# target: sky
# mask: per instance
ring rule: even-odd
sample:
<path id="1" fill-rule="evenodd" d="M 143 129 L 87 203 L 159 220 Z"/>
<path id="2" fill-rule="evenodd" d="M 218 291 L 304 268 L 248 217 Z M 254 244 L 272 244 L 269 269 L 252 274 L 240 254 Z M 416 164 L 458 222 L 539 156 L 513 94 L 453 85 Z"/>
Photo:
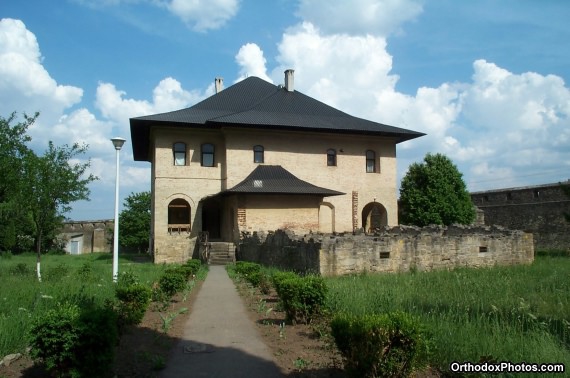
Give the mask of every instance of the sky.
<path id="1" fill-rule="evenodd" d="M 6 118 L 15 110 L 20 116 L 40 111 L 40 116 L 29 130 L 33 149 L 42 154 L 51 139 L 56 145 L 86 143 L 90 146 L 82 161 L 91 160 L 90 172 L 100 178 L 90 185 L 90 201 L 77 201 L 67 216 L 74 220 L 112 219 L 114 211 L 115 151 L 109 138 L 120 135 L 128 140 L 120 153 L 121 203 L 129 193 L 150 190 L 150 163 L 133 161 L 128 118 L 181 109 L 192 105 L 214 94 L 214 77 L 223 77 L 225 87 L 252 75 L 282 85 L 284 69 L 295 69 L 295 89 L 352 115 L 428 134 L 424 137 L 398 144 L 398 183 L 411 163 L 422 161 L 426 153 L 443 153 L 452 159 L 462 173 L 469 192 L 558 182 L 570 179 L 570 28 L 570 2 L 563 0 L 339 0 L 0 0 L 0 116 Z"/>

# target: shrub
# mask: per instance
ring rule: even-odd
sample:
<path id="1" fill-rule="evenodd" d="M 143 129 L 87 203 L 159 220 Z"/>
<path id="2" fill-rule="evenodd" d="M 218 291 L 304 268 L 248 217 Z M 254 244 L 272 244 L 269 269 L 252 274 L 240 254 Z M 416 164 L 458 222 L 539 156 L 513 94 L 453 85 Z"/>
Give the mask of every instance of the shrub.
<path id="1" fill-rule="evenodd" d="M 190 268 L 192 272 L 191 274 L 194 275 L 198 272 L 201 266 L 201 261 L 197 259 L 190 259 L 183 265 Z"/>
<path id="2" fill-rule="evenodd" d="M 109 374 L 108 366 L 112 364 L 114 357 L 114 349 L 118 339 L 115 313 L 109 308 L 86 307 L 82 312 L 77 304 L 64 303 L 53 309 L 49 310 L 37 319 L 30 330 L 31 344 L 31 356 L 35 359 L 41 359 L 45 364 L 48 371 L 55 376 L 88 376 L 97 377 Z"/>
<path id="3" fill-rule="evenodd" d="M 170 297 L 183 290 L 186 284 L 187 279 L 184 273 L 180 270 L 176 268 L 168 269 L 162 274 L 159 280 L 159 284 L 160 290 Z"/>
<path id="4" fill-rule="evenodd" d="M 235 265 L 235 269 L 236 273 L 245 278 L 249 275 L 253 274 L 254 273 L 259 273 L 261 270 L 261 265 L 256 263 L 243 261 L 238 261 Z"/>
<path id="5" fill-rule="evenodd" d="M 294 323 L 302 323 L 309 324 L 315 315 L 319 315 L 325 303 L 327 290 L 326 285 L 322 277 L 311 275 L 311 276 L 288 278 L 284 279 L 279 283 L 280 287 L 280 292 L 279 296 L 281 300 L 288 319 Z"/>
<path id="6" fill-rule="evenodd" d="M 425 334 L 419 321 L 407 313 L 397 312 L 388 314 L 375 314 L 358 317 L 350 315 L 338 315 L 331 321 L 331 329 L 335 342 L 345 361 L 345 370 L 351 377 L 404 377 L 409 376 L 411 372 L 425 366 L 428 355 L 428 343 Z"/>
<path id="7" fill-rule="evenodd" d="M 52 280 L 56 281 L 60 280 L 66 276 L 68 275 L 69 271 L 70 270 L 68 266 L 62 263 L 61 263 L 53 267 L 49 268 L 48 268 L 45 275 L 47 280 Z"/>
<path id="8" fill-rule="evenodd" d="M 118 300 L 117 309 L 120 325 L 137 325 L 142 321 L 151 299 L 152 292 L 150 288 L 142 284 L 134 283 L 136 284 L 122 285 L 117 285 L 115 293 L 116 299 Z"/>
<path id="9" fill-rule="evenodd" d="M 281 284 L 284 280 L 293 278 L 297 278 L 301 277 L 297 274 L 293 272 L 287 271 L 278 271 L 272 274 L 271 280 L 273 285 L 279 297 L 281 297 L 282 290 L 282 286 Z"/>
<path id="10" fill-rule="evenodd" d="M 78 269 L 77 273 L 82 280 L 91 280 L 93 277 L 93 268 L 91 264 L 89 263 L 85 263 Z"/>
<path id="11" fill-rule="evenodd" d="M 33 270 L 25 263 L 19 263 L 14 266 L 12 266 L 9 270 L 10 274 L 15 275 L 20 275 L 24 276 L 25 275 L 29 275 L 33 274 Z"/>

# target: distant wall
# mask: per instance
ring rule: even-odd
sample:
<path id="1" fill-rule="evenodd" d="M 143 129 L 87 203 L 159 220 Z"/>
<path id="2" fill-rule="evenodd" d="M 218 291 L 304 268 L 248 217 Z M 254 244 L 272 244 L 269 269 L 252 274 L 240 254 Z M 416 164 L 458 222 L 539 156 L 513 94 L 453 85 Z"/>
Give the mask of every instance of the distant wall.
<path id="1" fill-rule="evenodd" d="M 499 265 L 528 264 L 534 260 L 534 250 L 532 234 L 495 227 L 470 226 L 430 227 L 419 228 L 415 227 L 397 226 L 386 230 L 373 236 L 345 234 L 331 235 L 306 235 L 302 237 L 296 237 L 281 231 L 265 234 L 243 235 L 238 254 L 238 260 L 252 261 L 302 272 L 312 271 L 328 276 L 365 272 L 403 272 L 411 270 L 426 271 L 437 269 L 450 269 L 463 266 L 476 267 Z"/>
<path id="2" fill-rule="evenodd" d="M 505 189 L 471 193 L 472 202 L 484 212 L 484 220 L 487 225 L 494 224 L 513 229 L 521 230 L 533 233 L 536 249 L 551 249 L 570 250 L 570 224 L 564 219 L 564 213 L 570 213 L 570 199 L 562 191 L 559 183 L 544 185 Z M 564 185 L 570 185 L 568 180 Z"/>
<path id="3" fill-rule="evenodd" d="M 58 238 L 65 240 L 65 249 L 67 253 L 82 254 L 96 252 L 108 252 L 112 250 L 112 237 L 114 225 L 114 220 L 96 220 L 92 221 L 76 221 L 64 222 L 63 227 Z"/>

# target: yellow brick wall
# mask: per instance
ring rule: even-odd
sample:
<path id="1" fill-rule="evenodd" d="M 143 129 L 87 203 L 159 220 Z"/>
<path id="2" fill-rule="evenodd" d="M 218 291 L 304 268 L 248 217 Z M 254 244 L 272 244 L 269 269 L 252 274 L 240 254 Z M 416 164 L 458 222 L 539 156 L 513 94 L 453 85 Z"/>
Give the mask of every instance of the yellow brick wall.
<path id="1" fill-rule="evenodd" d="M 168 232 L 168 203 L 174 198 L 183 198 L 191 205 L 192 232 L 187 237 L 188 243 L 196 237 L 201 228 L 200 200 L 237 185 L 259 165 L 253 162 L 253 145 L 261 145 L 265 148 L 264 165 L 280 165 L 297 177 L 314 185 L 346 193 L 345 195 L 324 198 L 325 205 L 319 206 L 319 200 L 311 199 L 309 208 L 307 203 L 294 205 L 300 200 L 287 199 L 288 211 L 279 200 L 273 205 L 261 199 L 249 199 L 257 203 L 258 209 L 246 207 L 247 227 L 254 231 L 257 226 L 262 230 L 271 230 L 276 225 L 285 227 L 288 219 L 293 219 L 289 227 L 298 227 L 298 232 L 319 231 L 353 231 L 352 193 L 357 191 L 358 205 L 358 227 L 362 227 L 362 209 L 369 203 L 375 201 L 383 205 L 387 212 L 388 226 L 397 225 L 396 171 L 396 149 L 394 140 L 388 138 L 367 136 L 275 131 L 264 133 L 258 130 L 239 129 L 203 130 L 161 127 L 153 130 L 152 134 L 154 162 L 152 170 L 154 248 L 159 251 L 158 260 L 173 261 L 179 256 L 190 254 L 179 237 L 175 239 Z M 201 167 L 200 162 L 200 147 L 203 142 L 215 144 L 215 167 Z M 187 147 L 187 166 L 174 166 L 172 148 L 174 142 L 185 142 Z M 366 150 L 376 151 L 376 173 L 366 173 Z M 222 234 L 236 233 L 239 206 L 234 203 L 234 231 L 229 223 L 222 225 Z M 328 168 L 326 153 L 329 148 L 337 150 L 337 166 Z M 232 212 L 223 208 L 222 217 L 227 217 Z"/>

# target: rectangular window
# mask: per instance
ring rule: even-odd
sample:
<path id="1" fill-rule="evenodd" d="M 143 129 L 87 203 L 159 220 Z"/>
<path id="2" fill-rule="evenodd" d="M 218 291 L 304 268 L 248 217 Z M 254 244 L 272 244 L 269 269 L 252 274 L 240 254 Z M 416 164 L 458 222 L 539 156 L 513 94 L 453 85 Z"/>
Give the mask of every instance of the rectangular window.
<path id="1" fill-rule="evenodd" d="M 376 171 L 376 161 L 375 152 L 371 150 L 367 150 L 366 153 L 366 172 L 369 173 L 375 173 Z"/>
<path id="2" fill-rule="evenodd" d="M 264 147 L 260 145 L 257 145 L 253 147 L 254 155 L 254 163 L 264 163 Z"/>
<path id="3" fill-rule="evenodd" d="M 215 158 L 214 160 L 215 153 L 215 149 L 213 144 L 206 143 L 208 144 L 202 144 L 201 149 L 201 165 L 205 167 L 214 167 L 215 163 Z"/>
<path id="4" fill-rule="evenodd" d="M 174 143 L 173 148 L 174 165 L 178 166 L 182 166 L 186 165 L 186 144 L 181 142 Z"/>
<path id="5" fill-rule="evenodd" d="M 336 150 L 332 149 L 328 149 L 330 150 L 327 150 L 327 166 L 335 166 L 337 165 Z"/>

